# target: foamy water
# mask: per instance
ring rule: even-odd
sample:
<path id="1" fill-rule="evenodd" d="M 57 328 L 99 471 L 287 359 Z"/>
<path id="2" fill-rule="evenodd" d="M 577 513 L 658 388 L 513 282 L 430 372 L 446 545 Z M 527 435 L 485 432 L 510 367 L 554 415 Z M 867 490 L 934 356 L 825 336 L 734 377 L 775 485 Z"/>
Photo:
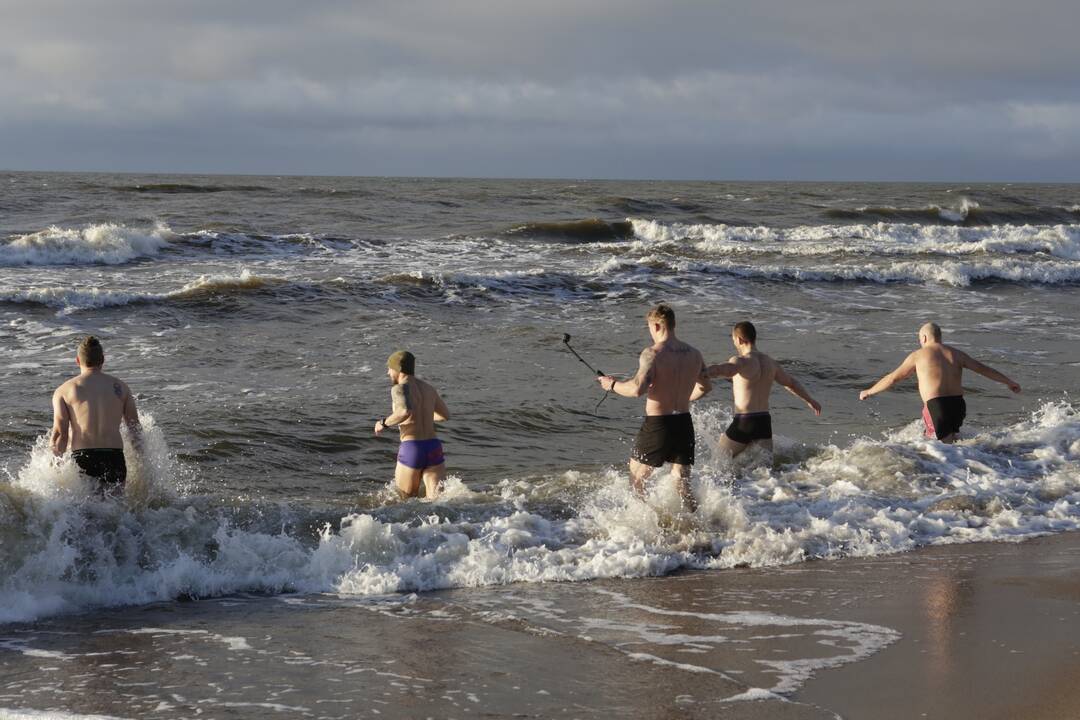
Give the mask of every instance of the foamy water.
<path id="1" fill-rule="evenodd" d="M 13 482 L 2 487 L 8 555 L 6 578 L 0 585 L 0 622 L 23 621 L 95 607 L 241 592 L 334 592 L 360 596 L 447 588 L 660 575 L 676 569 L 782 565 L 813 559 L 887 554 L 933 544 L 1010 540 L 1080 528 L 1080 416 L 1071 404 L 1047 403 L 1030 417 L 1009 427 L 985 430 L 952 447 L 921 439 L 914 425 L 881 439 L 862 439 L 845 446 L 797 447 L 781 439 L 777 466 L 731 466 L 707 445 L 694 484 L 702 505 L 694 515 L 682 515 L 672 482 L 656 482 L 646 502 L 633 497 L 621 468 L 595 473 L 567 472 L 527 483 L 506 479 L 485 492 L 471 492 L 459 478 L 452 478 L 446 495 L 435 503 L 409 501 L 327 520 L 316 539 L 276 528 L 254 513 L 228 514 L 185 492 L 159 428 L 149 424 L 150 452 L 134 468 L 125 500 L 98 501 L 69 461 L 52 461 L 43 440 Z M 704 438 L 717 438 L 727 418 L 715 413 L 700 413 L 695 419 Z M 294 506 L 283 510 L 297 519 L 313 514 L 309 508 Z M 570 503 L 555 514 L 546 506 L 553 498 Z"/>

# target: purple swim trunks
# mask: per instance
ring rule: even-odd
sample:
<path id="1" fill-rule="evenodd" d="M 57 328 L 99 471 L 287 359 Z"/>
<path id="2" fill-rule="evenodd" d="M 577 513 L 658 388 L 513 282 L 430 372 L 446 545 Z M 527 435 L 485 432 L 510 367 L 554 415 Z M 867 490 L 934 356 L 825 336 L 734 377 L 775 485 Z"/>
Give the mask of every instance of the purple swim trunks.
<path id="1" fill-rule="evenodd" d="M 425 440 L 409 440 L 401 442 L 397 456 L 397 461 L 410 468 L 420 470 L 439 465 L 444 463 L 444 455 L 441 441 L 436 438 Z"/>

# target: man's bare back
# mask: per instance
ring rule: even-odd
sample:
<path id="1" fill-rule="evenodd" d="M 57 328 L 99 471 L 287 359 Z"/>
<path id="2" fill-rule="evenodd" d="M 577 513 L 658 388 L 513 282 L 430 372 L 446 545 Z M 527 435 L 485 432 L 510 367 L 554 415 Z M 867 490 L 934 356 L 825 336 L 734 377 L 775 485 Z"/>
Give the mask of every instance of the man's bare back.
<path id="1" fill-rule="evenodd" d="M 124 382 L 99 370 L 86 371 L 62 384 L 54 393 L 54 415 L 67 420 L 68 433 L 64 433 L 61 428 L 55 428 L 53 435 L 53 450 L 58 455 L 67 450 L 98 449 L 123 449 L 123 441 L 120 430 L 122 421 L 138 425 L 138 417 L 131 391 Z"/>
<path id="2" fill-rule="evenodd" d="M 701 377 L 704 360 L 699 350 L 676 338 L 668 338 L 647 348 L 641 352 L 639 374 L 644 373 L 647 385 L 645 412 L 647 416 L 665 415 L 690 412 L 690 398 Z"/>
<path id="3" fill-rule="evenodd" d="M 61 385 L 53 394 L 54 419 L 50 442 L 53 453 L 59 457 L 70 449 L 72 458 L 84 474 L 97 482 L 98 490 L 106 493 L 123 488 L 127 472 L 120 427 L 122 423 L 128 427 L 134 446 L 138 448 L 141 442 L 141 428 L 134 397 L 125 382 L 103 372 L 104 351 L 98 339 L 89 335 L 79 346 L 76 359 L 82 373 Z"/>
<path id="4" fill-rule="evenodd" d="M 800 383 L 783 369 L 777 361 L 756 349 L 756 330 L 751 322 L 739 322 L 733 329 L 732 340 L 739 354 L 730 358 L 726 363 L 710 366 L 707 370 L 709 377 L 723 377 L 732 379 L 733 399 L 733 420 L 721 438 L 721 446 L 735 457 L 753 443 L 762 444 L 767 450 L 772 450 L 772 430 L 769 399 L 774 382 L 781 384 L 787 390 L 804 401 L 817 415 L 821 415 L 821 405 L 814 400 Z"/>
<path id="5" fill-rule="evenodd" d="M 910 353 L 897 368 L 880 379 L 870 388 L 859 393 L 859 399 L 864 400 L 885 390 L 914 373 L 917 377 L 919 393 L 924 404 L 923 417 L 928 436 L 947 442 L 955 441 L 966 414 L 966 405 L 963 400 L 962 374 L 964 369 L 969 369 L 992 380 L 1007 385 L 1013 393 L 1022 391 L 1019 385 L 1001 373 L 972 358 L 964 352 L 941 342 L 941 329 L 935 323 L 927 323 L 919 329 L 920 348 Z"/>
<path id="6" fill-rule="evenodd" d="M 428 440 L 436 437 L 435 418 L 437 410 L 446 408 L 439 394 L 431 384 L 413 376 L 406 383 L 394 386 L 392 393 L 394 408 L 403 407 L 408 408 L 410 412 L 409 418 L 399 425 L 401 440 Z"/>
<path id="7" fill-rule="evenodd" d="M 640 353 L 638 370 L 634 377 L 620 381 L 611 376 L 600 376 L 596 379 L 604 389 L 622 396 L 634 398 L 646 395 L 645 420 L 636 438 L 630 461 L 631 487 L 640 497 L 645 495 L 644 483 L 656 468 L 670 462 L 677 476 L 678 488 L 686 508 L 692 511 L 697 507 L 689 485 L 690 469 L 694 462 L 695 436 L 689 407 L 692 398 L 697 399 L 712 389 L 705 372 L 704 361 L 700 351 L 675 337 L 675 312 L 667 305 L 657 305 L 645 317 L 653 344 Z"/>
<path id="8" fill-rule="evenodd" d="M 422 480 L 429 500 L 435 498 L 441 490 L 445 475 L 445 460 L 441 441 L 436 437 L 435 424 L 449 419 L 449 410 L 436 389 L 431 385 L 415 376 L 416 358 L 409 351 L 397 351 L 387 360 L 387 374 L 391 384 L 392 413 L 384 419 L 377 422 L 374 429 L 377 435 L 390 426 L 399 428 L 401 441 L 395 471 L 395 483 L 402 497 L 412 497 L 418 495 Z"/>

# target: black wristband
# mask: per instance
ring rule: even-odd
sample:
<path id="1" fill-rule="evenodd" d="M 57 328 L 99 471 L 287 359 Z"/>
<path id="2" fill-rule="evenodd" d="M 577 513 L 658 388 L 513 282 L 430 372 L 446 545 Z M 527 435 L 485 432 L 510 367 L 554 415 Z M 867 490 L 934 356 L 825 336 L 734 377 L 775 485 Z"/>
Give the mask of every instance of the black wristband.
<path id="1" fill-rule="evenodd" d="M 393 427 L 395 426 L 391 426 L 388 422 L 388 417 L 390 416 L 388 416 L 382 420 L 382 424 L 387 428 Z"/>
<path id="2" fill-rule="evenodd" d="M 610 387 L 608 388 L 608 392 L 614 392 L 615 385 L 617 384 L 618 380 L 614 378 L 613 377 Z"/>

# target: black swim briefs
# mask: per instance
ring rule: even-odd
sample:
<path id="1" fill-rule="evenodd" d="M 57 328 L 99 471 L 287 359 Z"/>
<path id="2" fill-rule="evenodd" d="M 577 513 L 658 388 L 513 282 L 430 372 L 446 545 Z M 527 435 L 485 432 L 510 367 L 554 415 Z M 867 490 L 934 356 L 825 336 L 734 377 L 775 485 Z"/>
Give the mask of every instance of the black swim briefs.
<path id="1" fill-rule="evenodd" d="M 99 482 L 101 489 L 110 490 L 122 487 L 126 480 L 127 472 L 123 449 L 99 448 L 97 449 L 83 449 L 71 451 L 72 457 L 83 473 Z"/>
<path id="2" fill-rule="evenodd" d="M 757 440 L 772 439 L 771 415 L 768 411 L 748 413 L 735 414 L 731 422 L 725 431 L 725 435 L 736 443 L 747 444 Z"/>
<path id="3" fill-rule="evenodd" d="M 962 395 L 933 398 L 926 402 L 923 411 L 923 418 L 926 428 L 925 437 L 935 437 L 940 440 L 958 433 L 966 416 L 966 403 Z"/>
<path id="4" fill-rule="evenodd" d="M 653 467 L 660 467 L 666 462 L 684 465 L 694 464 L 695 446 L 695 437 L 693 424 L 690 413 L 681 413 L 672 415 L 646 416 L 636 438 L 632 458 L 643 464 Z"/>

